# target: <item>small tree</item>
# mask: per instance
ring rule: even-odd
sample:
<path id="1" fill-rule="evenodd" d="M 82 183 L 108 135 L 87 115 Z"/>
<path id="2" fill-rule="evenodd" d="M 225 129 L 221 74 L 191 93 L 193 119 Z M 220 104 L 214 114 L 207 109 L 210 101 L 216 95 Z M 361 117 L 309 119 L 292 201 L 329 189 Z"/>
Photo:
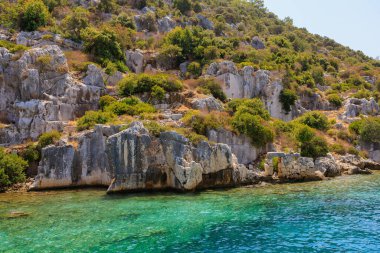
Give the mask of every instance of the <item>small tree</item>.
<path id="1" fill-rule="evenodd" d="M 48 9 L 45 5 L 41 0 L 31 0 L 26 2 L 25 10 L 21 15 L 21 21 L 20 25 L 22 30 L 30 31 L 34 31 L 38 28 L 42 26 L 46 25 L 49 19 L 49 14 Z"/>
<path id="2" fill-rule="evenodd" d="M 291 106 L 293 106 L 294 105 L 296 100 L 297 100 L 297 94 L 293 91 L 289 89 L 285 89 L 281 91 L 280 96 L 280 102 L 282 103 L 282 107 L 285 112 L 288 113 L 291 111 Z"/>
<path id="3" fill-rule="evenodd" d="M 188 12 L 192 10 L 192 4 L 190 0 L 174 0 L 174 7 L 178 9 L 182 14 L 186 14 Z"/>
<path id="4" fill-rule="evenodd" d="M 21 182 L 25 180 L 25 174 L 24 172 L 28 165 L 28 163 L 24 160 L 15 154 L 6 154 L 4 149 L 0 147 L 0 189 L 3 189 L 13 184 Z"/>

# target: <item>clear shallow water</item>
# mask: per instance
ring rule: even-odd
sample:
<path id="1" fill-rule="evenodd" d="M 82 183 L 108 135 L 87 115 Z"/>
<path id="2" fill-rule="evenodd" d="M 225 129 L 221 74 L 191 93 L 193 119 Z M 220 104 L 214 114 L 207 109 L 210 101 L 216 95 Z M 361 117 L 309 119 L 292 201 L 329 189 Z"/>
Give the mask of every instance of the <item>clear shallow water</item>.
<path id="1" fill-rule="evenodd" d="M 370 176 L 355 176 L 339 178 L 329 181 L 269 186 L 258 188 L 246 188 L 217 191 L 209 191 L 193 194 L 143 194 L 107 196 L 103 190 L 84 190 L 40 192 L 36 193 L 0 194 L 0 252 L 380 252 L 380 173 Z M 10 213 L 15 211 L 30 214 L 24 217 L 9 218 Z"/>

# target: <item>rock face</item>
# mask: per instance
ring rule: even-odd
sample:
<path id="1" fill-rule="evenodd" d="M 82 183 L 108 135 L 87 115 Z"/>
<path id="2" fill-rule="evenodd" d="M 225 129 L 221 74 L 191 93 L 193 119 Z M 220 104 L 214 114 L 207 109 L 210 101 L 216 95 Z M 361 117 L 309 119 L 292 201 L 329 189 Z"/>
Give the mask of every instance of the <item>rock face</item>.
<path id="1" fill-rule="evenodd" d="M 261 49 L 265 49 L 265 45 L 259 37 L 256 36 L 252 38 L 251 42 L 251 46 L 256 49 L 260 50 Z"/>
<path id="2" fill-rule="evenodd" d="M 374 98 L 369 99 L 371 100 L 363 99 L 351 98 L 346 101 L 345 106 L 344 104 L 345 111 L 341 116 L 342 119 L 347 121 L 351 121 L 355 120 L 353 118 L 357 117 L 360 115 L 379 115 L 380 111 L 380 108 Z"/>
<path id="3" fill-rule="evenodd" d="M 358 156 L 352 155 L 347 155 L 340 157 L 337 161 L 338 166 L 340 166 L 342 172 L 346 174 L 352 175 L 353 174 L 372 174 L 371 170 L 380 170 L 380 164 L 374 161 L 366 159 L 364 159 Z"/>
<path id="4" fill-rule="evenodd" d="M 42 157 L 38 169 L 38 174 L 33 185 L 32 190 L 66 187 L 81 186 L 108 186 L 111 182 L 110 166 L 106 152 L 106 138 L 119 131 L 119 127 L 107 127 L 99 125 L 92 131 L 86 132 L 60 146 L 48 146 L 42 150 Z"/>
<path id="5" fill-rule="evenodd" d="M 62 38 L 59 34 L 55 34 L 50 32 L 38 32 L 40 31 L 26 32 L 22 31 L 17 35 L 16 39 L 16 43 L 30 47 L 40 47 L 48 45 L 58 45 L 67 49 L 80 50 L 82 49 L 82 44 L 73 41 L 68 39 Z"/>
<path id="6" fill-rule="evenodd" d="M 300 115 L 305 111 L 302 107 L 298 101 L 295 106 L 293 106 L 290 112 L 285 112 L 279 99 L 280 94 L 283 89 L 283 85 L 278 81 L 271 81 L 270 75 L 270 71 L 261 70 L 255 71 L 253 67 L 247 66 L 240 71 L 238 71 L 234 63 L 229 61 L 226 61 L 218 63 L 214 62 L 209 67 L 207 71 L 207 75 L 214 76 L 222 82 L 222 87 L 228 98 L 247 98 L 260 97 L 264 103 L 267 109 L 273 117 L 288 121 Z"/>
<path id="7" fill-rule="evenodd" d="M 255 148 L 251 143 L 250 139 L 244 135 L 239 136 L 227 130 L 223 129 L 216 130 L 210 130 L 207 135 L 209 140 L 213 142 L 220 143 L 224 143 L 231 147 L 232 152 L 237 158 L 239 163 L 246 164 L 250 164 L 254 162 L 258 159 L 260 155 L 265 154 L 269 149 L 269 147 Z"/>
<path id="8" fill-rule="evenodd" d="M 49 45 L 39 48 L 35 48 L 25 51 L 21 57 L 17 58 L 16 55 L 12 54 L 5 48 L 0 48 L 0 85 L 0 122 L 12 124 L 8 127 L 0 129 L 0 140 L 7 140 L 10 144 L 19 142 L 29 138 L 35 139 L 41 134 L 47 131 L 55 129 L 59 130 L 62 129 L 64 122 L 75 118 L 84 114 L 86 110 L 97 109 L 98 101 L 102 91 L 102 87 L 94 86 L 92 82 L 88 85 L 75 81 L 69 73 L 66 59 L 63 53 L 57 45 Z"/>
<path id="9" fill-rule="evenodd" d="M 143 72 L 144 59 L 144 55 L 139 51 L 138 50 L 134 51 L 130 50 L 128 50 L 125 52 L 126 58 L 126 64 L 132 71 L 136 73 L 140 73 Z"/>
<path id="10" fill-rule="evenodd" d="M 102 70 L 93 64 L 88 65 L 88 69 L 85 77 L 83 80 L 84 84 L 98 87 L 105 88 L 105 86 L 103 78 Z"/>
<path id="11" fill-rule="evenodd" d="M 222 102 L 215 98 L 211 96 L 210 97 L 202 98 L 197 98 L 192 100 L 191 104 L 192 108 L 203 111 L 207 112 L 216 111 L 223 111 L 224 107 Z"/>
<path id="12" fill-rule="evenodd" d="M 176 27 L 177 26 L 176 22 L 169 17 L 170 16 L 165 16 L 157 21 L 158 27 L 158 31 L 161 33 L 165 33 L 170 31 Z"/>
<path id="13" fill-rule="evenodd" d="M 37 190 L 56 187 L 66 187 L 92 185 L 109 185 L 108 192 L 165 189 L 190 190 L 222 186 L 231 186 L 251 182 L 259 177 L 252 171 L 248 171 L 246 167 L 238 163 L 229 146 L 225 144 L 210 145 L 205 141 L 193 146 L 185 137 L 174 132 L 164 132 L 158 137 L 151 136 L 147 129 L 139 122 L 135 122 L 127 129 L 120 132 L 114 127 L 97 126 L 95 130 L 87 132 L 60 146 L 49 146 L 43 149 L 42 157 L 33 189 Z M 73 142 L 77 145 L 69 144 Z"/>
<path id="14" fill-rule="evenodd" d="M 276 171 L 278 174 L 278 178 L 284 180 L 319 180 L 325 176 L 332 176 L 334 175 L 333 171 L 336 169 L 332 163 L 331 159 L 329 157 L 323 158 L 319 158 L 315 164 L 312 158 L 302 157 L 298 154 L 287 154 L 279 152 L 268 152 L 266 158 L 265 168 L 265 172 L 266 176 L 272 176 Z M 274 158 L 278 159 L 277 168 L 275 168 L 274 163 Z"/>
<path id="15" fill-rule="evenodd" d="M 204 16 L 200 14 L 197 14 L 196 16 L 199 22 L 199 25 L 204 29 L 213 30 L 214 28 L 214 23 Z"/>

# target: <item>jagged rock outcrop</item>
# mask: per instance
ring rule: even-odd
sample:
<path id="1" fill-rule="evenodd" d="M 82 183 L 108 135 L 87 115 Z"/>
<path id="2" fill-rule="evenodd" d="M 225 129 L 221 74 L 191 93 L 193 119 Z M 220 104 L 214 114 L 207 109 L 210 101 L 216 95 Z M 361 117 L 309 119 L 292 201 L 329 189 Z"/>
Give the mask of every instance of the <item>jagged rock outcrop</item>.
<path id="1" fill-rule="evenodd" d="M 199 24 L 203 29 L 212 30 L 214 29 L 214 23 L 211 21 L 206 17 L 200 14 L 197 14 L 196 16 L 199 22 Z"/>
<path id="2" fill-rule="evenodd" d="M 361 149 L 365 150 L 368 154 L 368 157 L 374 161 L 376 162 L 380 162 L 380 143 L 368 142 L 367 143 L 363 143 L 359 146 L 361 146 Z"/>
<path id="3" fill-rule="evenodd" d="M 335 159 L 335 158 L 330 155 L 326 157 L 321 157 L 316 159 L 315 162 L 315 168 L 320 171 L 322 172 L 325 177 L 332 177 L 339 176 L 341 173 L 341 169 L 339 165 L 337 163 Z"/>
<path id="4" fill-rule="evenodd" d="M 11 123 L 9 127 L 0 129 L 0 139 L 7 140 L 11 143 L 16 143 L 29 138 L 35 139 L 41 134 L 48 130 L 55 129 L 60 130 L 64 121 L 72 120 L 76 117 L 83 115 L 85 111 L 92 109 L 97 109 L 99 97 L 103 88 L 91 85 L 86 85 L 77 81 L 70 75 L 66 59 L 63 53 L 59 47 L 55 45 L 49 45 L 38 48 L 34 48 L 26 51 L 18 58 L 13 54 L 4 48 L 0 48 L 0 73 L 1 77 L 0 84 L 0 122 L 7 123 Z M 11 136 L 19 136 L 13 140 Z M 16 130 L 19 133 L 12 133 Z"/>
<path id="5" fill-rule="evenodd" d="M 177 26 L 176 22 L 169 17 L 170 16 L 165 16 L 157 21 L 158 27 L 158 31 L 161 33 L 165 33 L 170 31 L 176 27 Z"/>
<path id="6" fill-rule="evenodd" d="M 315 167 L 314 162 L 312 158 L 302 157 L 298 154 L 288 154 L 277 152 L 268 152 L 266 157 L 265 172 L 266 176 L 272 176 L 276 171 L 278 174 L 278 178 L 284 180 L 315 180 L 322 179 L 319 170 Z M 274 167 L 274 158 L 278 158 L 277 168 Z"/>
<path id="7" fill-rule="evenodd" d="M 43 149 L 37 177 L 33 186 L 34 190 L 58 187 L 66 187 L 92 185 L 109 185 L 108 192 L 165 189 L 190 190 L 223 186 L 232 186 L 247 183 L 257 179 L 258 175 L 253 171 L 248 171 L 244 165 L 240 165 L 227 144 L 211 144 L 204 142 L 194 145 L 190 143 L 188 139 L 175 132 L 162 132 L 159 137 L 152 136 L 142 123 L 134 121 L 128 129 L 119 132 L 117 127 L 96 126 L 95 130 L 86 132 L 58 146 L 49 146 Z"/>
<path id="8" fill-rule="evenodd" d="M 380 163 L 378 163 L 372 160 L 366 159 L 364 159 L 358 156 L 352 155 L 344 155 L 346 156 L 341 156 L 337 161 L 338 166 L 340 166 L 342 172 L 346 174 L 352 175 L 353 174 L 372 174 L 371 170 L 380 170 Z"/>
<path id="9" fill-rule="evenodd" d="M 211 96 L 210 97 L 202 98 L 196 98 L 192 100 L 191 104 L 192 108 L 203 111 L 207 112 L 216 111 L 223 111 L 224 107 L 222 102 L 215 98 Z"/>
<path id="10" fill-rule="evenodd" d="M 256 49 L 260 50 L 261 49 L 265 49 L 265 45 L 262 41 L 258 36 L 256 36 L 252 38 L 251 42 L 251 46 Z"/>
<path id="11" fill-rule="evenodd" d="M 378 104 L 374 98 L 369 99 L 371 100 L 364 99 L 351 98 L 346 101 L 346 102 L 344 106 L 345 110 L 343 114 L 341 116 L 342 119 L 350 122 L 351 121 L 355 120 L 354 118 L 358 117 L 360 115 L 379 115 L 380 111 L 380 108 Z"/>
<path id="12" fill-rule="evenodd" d="M 144 59 L 144 55 L 138 50 L 134 51 L 130 50 L 128 50 L 125 52 L 126 60 L 126 64 L 130 70 L 131 70 L 136 73 L 140 73 L 143 72 Z"/>
<path id="13" fill-rule="evenodd" d="M 32 190 L 66 187 L 83 186 L 109 186 L 111 182 L 111 178 L 109 162 L 106 151 L 106 139 L 119 131 L 119 127 L 110 127 L 99 125 L 92 131 L 87 131 L 72 139 L 64 141 L 61 145 L 57 146 L 52 145 L 47 147 L 42 150 L 42 157 L 38 169 L 38 174 L 35 179 L 34 185 L 32 186 Z"/>
<path id="14" fill-rule="evenodd" d="M 315 92 L 312 93 L 304 93 L 300 95 L 300 99 L 299 100 L 302 107 L 308 110 L 320 110 L 325 111 L 337 109 L 332 105 L 330 104 L 328 100 L 324 99 L 319 93 Z"/>
<path id="15" fill-rule="evenodd" d="M 80 43 L 75 42 L 69 39 L 62 38 L 61 35 L 52 33 L 50 32 L 38 32 L 40 31 L 27 32 L 23 31 L 18 34 L 17 35 L 16 39 L 16 43 L 30 47 L 40 47 L 48 45 L 58 45 L 61 47 L 69 49 L 80 50 L 83 48 L 82 44 Z"/>
<path id="16" fill-rule="evenodd" d="M 215 62 L 211 64 L 207 70 L 206 74 L 215 77 L 222 82 L 222 88 L 223 90 L 229 98 L 247 98 L 260 97 L 263 101 L 267 109 L 273 117 L 288 121 L 300 115 L 305 112 L 305 110 L 298 101 L 292 107 L 290 112 L 285 112 L 282 107 L 279 97 L 282 90 L 283 90 L 283 86 L 279 80 L 271 81 L 271 80 L 269 71 L 261 70 L 255 71 L 253 67 L 247 66 L 240 71 L 239 72 L 234 63 L 230 61 L 224 61 L 219 63 Z"/>
<path id="17" fill-rule="evenodd" d="M 269 144 L 267 147 L 258 148 L 252 145 L 250 138 L 243 135 L 237 135 L 230 131 L 223 129 L 216 130 L 212 130 L 208 131 L 207 136 L 210 141 L 217 143 L 224 143 L 228 145 L 231 149 L 233 154 L 237 157 L 239 163 L 244 164 L 250 164 L 256 161 L 259 157 L 259 156 L 264 154 L 271 149 Z"/>
<path id="18" fill-rule="evenodd" d="M 97 86 L 98 87 L 105 88 L 105 84 L 104 83 L 102 70 L 100 68 L 93 64 L 89 64 L 88 67 L 86 74 L 86 75 L 83 80 L 83 83 L 87 85 Z"/>

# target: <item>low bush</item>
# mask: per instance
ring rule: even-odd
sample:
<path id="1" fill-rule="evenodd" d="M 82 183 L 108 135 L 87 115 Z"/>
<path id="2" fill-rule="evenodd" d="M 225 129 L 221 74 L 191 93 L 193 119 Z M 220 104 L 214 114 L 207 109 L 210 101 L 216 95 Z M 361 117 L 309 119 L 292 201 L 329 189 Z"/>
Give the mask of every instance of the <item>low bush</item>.
<path id="1" fill-rule="evenodd" d="M 330 151 L 335 153 L 338 154 L 342 155 L 346 154 L 346 149 L 340 144 L 335 144 L 337 143 L 333 144 L 330 147 Z"/>
<path id="2" fill-rule="evenodd" d="M 118 91 L 121 96 L 128 96 L 140 93 L 147 92 L 152 92 L 152 88 L 156 86 L 160 87 L 167 92 L 174 92 L 182 90 L 183 87 L 181 82 L 176 78 L 172 76 L 164 74 L 157 74 L 153 75 L 145 74 L 130 74 L 121 80 L 118 84 Z"/>
<path id="3" fill-rule="evenodd" d="M 115 114 L 109 112 L 95 111 L 87 111 L 84 116 L 80 118 L 77 122 L 77 129 L 78 131 L 82 131 L 86 129 L 89 129 L 93 127 L 97 124 L 105 124 L 111 122 L 116 118 Z"/>
<path id="4" fill-rule="evenodd" d="M 203 93 L 206 94 L 210 94 L 215 98 L 219 99 L 220 101 L 224 102 L 227 100 L 227 96 L 226 95 L 223 91 L 219 82 L 213 78 L 203 78 L 199 80 L 199 85 L 198 90 Z"/>
<path id="5" fill-rule="evenodd" d="M 326 156 L 329 151 L 328 146 L 326 142 L 323 138 L 319 137 L 313 137 L 310 141 L 302 143 L 301 146 L 301 156 L 306 157 L 311 157 L 315 159 L 319 157 L 321 157 Z"/>
<path id="6" fill-rule="evenodd" d="M 257 115 L 259 116 L 265 120 L 269 120 L 270 116 L 269 112 L 265 109 L 263 102 L 259 99 L 257 98 L 253 98 L 255 99 L 234 99 L 230 102 L 227 105 L 227 107 L 231 112 L 236 113 L 248 113 L 253 115 Z"/>
<path id="7" fill-rule="evenodd" d="M 30 31 L 34 31 L 38 28 L 47 24 L 50 17 L 50 15 L 47 7 L 42 0 L 31 0 L 26 2 L 24 11 L 21 15 L 20 26 L 22 30 Z"/>
<path id="8" fill-rule="evenodd" d="M 3 148 L 0 148 L 0 190 L 4 190 L 7 187 L 17 183 L 23 182 L 25 179 L 25 169 L 27 168 L 28 164 L 27 162 L 20 157 L 15 154 L 7 154 Z"/>
<path id="9" fill-rule="evenodd" d="M 328 102 L 338 108 L 342 106 L 343 102 L 343 99 L 337 94 L 331 94 L 327 96 L 327 100 L 330 101 Z"/>
<path id="10" fill-rule="evenodd" d="M 138 115 L 140 115 L 144 113 L 153 113 L 157 110 L 151 105 L 146 103 L 141 102 L 138 98 L 134 97 L 129 97 L 119 101 L 115 101 L 109 105 L 105 106 L 104 111 L 106 111 L 116 115 L 125 115 L 125 114 L 133 116 Z"/>
<path id="11" fill-rule="evenodd" d="M 282 105 L 283 110 L 287 113 L 291 111 L 291 106 L 293 106 L 298 98 L 296 93 L 293 91 L 289 89 L 285 89 L 281 91 L 280 96 L 280 101 Z"/>
<path id="12" fill-rule="evenodd" d="M 24 51 L 28 49 L 29 48 L 23 45 L 18 45 L 8 41 L 2 40 L 0 40 L 0 47 L 3 47 L 7 49 L 12 53 L 14 53 L 20 51 Z"/>
<path id="13" fill-rule="evenodd" d="M 187 73 L 192 77 L 195 77 L 196 78 L 202 75 L 202 68 L 200 63 L 196 62 L 192 62 L 188 65 L 187 69 Z"/>
<path id="14" fill-rule="evenodd" d="M 307 125 L 313 128 L 324 131 L 328 130 L 329 126 L 328 118 L 323 113 L 315 111 L 311 111 L 311 112 L 306 113 L 302 116 L 299 118 L 299 122 L 303 124 Z"/>
<path id="15" fill-rule="evenodd" d="M 185 124 L 186 125 L 190 127 L 198 134 L 203 135 L 207 135 L 207 131 L 213 129 L 217 129 L 222 127 L 227 128 L 229 124 L 230 118 L 229 114 L 218 112 L 213 112 L 206 114 L 196 110 L 191 110 L 186 113 L 182 119 L 182 120 Z"/>
<path id="16" fill-rule="evenodd" d="M 100 96 L 99 102 L 99 106 L 101 110 L 104 110 L 106 106 L 108 106 L 113 103 L 117 101 L 117 99 L 109 95 L 105 95 L 101 97 Z"/>
<path id="17" fill-rule="evenodd" d="M 41 135 L 38 139 L 38 141 L 37 148 L 40 150 L 45 147 L 49 145 L 54 144 L 60 139 L 61 135 L 58 131 L 54 130 L 55 131 L 48 132 Z"/>

